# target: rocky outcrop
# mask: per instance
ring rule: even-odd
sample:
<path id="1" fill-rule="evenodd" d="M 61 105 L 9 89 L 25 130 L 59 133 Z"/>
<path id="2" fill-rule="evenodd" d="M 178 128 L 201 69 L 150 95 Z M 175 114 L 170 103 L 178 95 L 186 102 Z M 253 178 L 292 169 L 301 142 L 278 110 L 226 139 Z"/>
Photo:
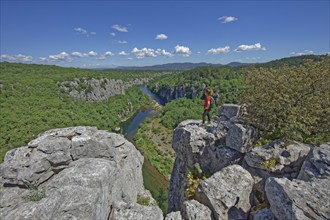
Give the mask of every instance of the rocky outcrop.
<path id="1" fill-rule="evenodd" d="M 224 107 L 221 108 L 227 111 L 222 115 L 228 115 L 225 117 L 213 117 L 211 123 L 206 127 L 200 126 L 201 120 L 188 120 L 180 123 L 174 131 L 172 144 L 177 156 L 171 177 L 169 195 L 169 211 L 181 211 L 181 215 L 184 216 L 185 202 L 189 200 L 187 190 L 189 186 L 188 174 L 194 172 L 195 167 L 199 167 L 201 175 L 211 176 L 210 178 L 202 182 L 199 187 L 202 192 L 195 194 L 195 199 L 212 210 L 212 218 L 221 219 L 225 216 L 230 216 L 230 218 L 246 216 L 251 205 L 244 206 L 244 210 L 241 206 L 236 210 L 229 204 L 223 211 L 216 205 L 211 202 L 215 198 L 219 199 L 218 196 L 212 197 L 221 193 L 227 194 L 216 187 L 221 185 L 218 180 L 212 180 L 218 176 L 217 172 L 221 173 L 227 167 L 233 164 L 241 164 L 244 156 L 244 152 L 249 150 L 250 146 L 242 144 L 241 149 L 246 148 L 246 150 L 241 152 L 236 149 L 226 145 L 228 135 L 235 124 L 239 124 L 240 107 L 229 105 L 229 110 Z M 242 202 L 246 203 L 245 197 L 249 200 L 252 187 L 252 177 L 244 179 L 242 185 L 247 184 L 249 190 L 245 189 L 246 195 L 242 195 L 238 196 Z M 246 135 L 242 132 L 236 135 L 241 138 L 244 136 L 247 142 L 251 144 L 255 142 L 257 138 L 251 135 Z M 214 182 L 215 187 L 211 188 L 211 192 L 206 193 L 206 191 L 202 194 L 203 184 L 210 185 L 209 181 Z M 232 176 L 232 183 L 228 188 L 232 187 L 234 181 L 241 180 L 238 174 L 239 172 Z M 238 169 L 249 174 L 240 165 Z M 258 134 L 255 128 L 253 134 Z M 237 197 L 235 197 L 233 202 L 235 203 Z"/>
<path id="2" fill-rule="evenodd" d="M 330 146 L 329 142 L 319 146 L 315 146 L 310 152 L 307 158 L 304 162 L 297 179 L 290 180 L 286 178 L 267 178 L 265 190 L 270 205 L 270 209 L 277 219 L 330 219 L 330 192 L 329 188 L 330 180 L 329 170 Z"/>
<path id="3" fill-rule="evenodd" d="M 270 176 L 285 177 L 292 179 L 297 177 L 300 169 L 310 150 L 311 146 L 301 143 L 293 141 L 283 141 L 277 140 L 263 146 L 258 147 L 254 147 L 251 151 L 246 154 L 244 159 L 247 165 L 246 168 L 252 173 L 256 176 L 259 176 L 265 179 Z"/>
<path id="4" fill-rule="evenodd" d="M 141 207 L 136 204 L 139 195 L 151 195 L 144 189 L 142 177 L 143 156 L 136 150 L 134 146 L 120 135 L 99 130 L 94 127 L 71 127 L 73 128 L 56 129 L 45 132 L 26 146 L 9 151 L 0 167 L 1 174 L 4 187 L 0 189 L 0 219 L 21 219 L 25 218 L 32 219 L 107 219 L 114 212 L 113 216 L 118 216 L 117 201 L 137 207 L 134 212 L 138 216 L 161 216 L 157 219 L 162 219 L 162 213 L 158 207 L 151 206 Z"/>
<path id="5" fill-rule="evenodd" d="M 146 78 L 139 79 L 135 79 L 130 81 L 126 81 L 111 79 L 96 79 L 75 79 L 71 81 L 58 82 L 59 90 L 62 92 L 69 93 L 69 95 L 76 99 L 81 99 L 89 101 L 97 102 L 106 101 L 111 97 L 115 95 L 121 94 L 125 94 L 125 90 L 135 85 L 141 85 L 146 83 L 150 80 Z"/>
<path id="6" fill-rule="evenodd" d="M 212 117 L 212 122 L 206 126 L 201 126 L 201 120 L 188 120 L 180 123 L 174 131 L 173 138 L 173 148 L 176 152 L 176 159 L 171 177 L 169 195 L 169 209 L 172 213 L 185 219 L 189 219 L 185 213 L 189 202 L 196 200 L 202 205 L 207 207 L 212 211 L 211 219 L 256 219 L 260 220 L 291 219 L 329 219 L 329 202 L 330 142 L 317 146 L 289 140 L 277 140 L 262 146 L 255 145 L 259 138 L 259 133 L 256 128 L 245 124 L 241 116 L 244 115 L 244 107 L 235 105 L 223 105 L 219 110 L 219 116 Z M 196 185 L 195 194 L 191 195 Z"/>

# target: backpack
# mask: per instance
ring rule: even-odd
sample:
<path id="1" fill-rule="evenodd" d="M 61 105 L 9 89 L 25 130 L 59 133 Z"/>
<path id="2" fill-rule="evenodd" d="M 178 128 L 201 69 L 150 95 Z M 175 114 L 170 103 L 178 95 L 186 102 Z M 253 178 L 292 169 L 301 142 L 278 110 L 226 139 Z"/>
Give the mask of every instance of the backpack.
<path id="1" fill-rule="evenodd" d="M 218 107 L 216 105 L 216 104 L 215 100 L 213 96 L 209 96 L 211 97 L 210 109 Z"/>

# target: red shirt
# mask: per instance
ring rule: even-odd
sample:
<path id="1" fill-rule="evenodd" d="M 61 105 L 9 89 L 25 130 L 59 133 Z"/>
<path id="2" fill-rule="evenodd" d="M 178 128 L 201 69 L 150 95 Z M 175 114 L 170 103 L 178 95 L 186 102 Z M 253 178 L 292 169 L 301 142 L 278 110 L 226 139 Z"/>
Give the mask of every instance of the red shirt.
<path id="1" fill-rule="evenodd" d="M 211 107 L 211 97 L 210 96 L 206 96 L 205 100 L 204 101 L 204 109 L 209 110 Z"/>

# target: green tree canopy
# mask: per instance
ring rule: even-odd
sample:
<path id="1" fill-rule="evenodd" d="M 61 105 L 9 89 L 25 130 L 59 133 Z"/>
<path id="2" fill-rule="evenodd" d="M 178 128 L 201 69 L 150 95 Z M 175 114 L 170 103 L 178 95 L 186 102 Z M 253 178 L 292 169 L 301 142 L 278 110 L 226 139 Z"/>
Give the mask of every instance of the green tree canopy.
<path id="1" fill-rule="evenodd" d="M 299 65 L 292 66 L 286 65 L 274 68 L 268 67 L 254 67 L 246 69 L 245 74 L 245 84 L 241 99 L 242 102 L 247 104 L 248 108 L 248 121 L 267 133 L 272 135 L 273 138 L 287 137 L 303 141 L 314 141 L 318 142 L 330 139 L 330 63 L 330 56 L 325 56 L 318 61 L 306 60 Z"/>

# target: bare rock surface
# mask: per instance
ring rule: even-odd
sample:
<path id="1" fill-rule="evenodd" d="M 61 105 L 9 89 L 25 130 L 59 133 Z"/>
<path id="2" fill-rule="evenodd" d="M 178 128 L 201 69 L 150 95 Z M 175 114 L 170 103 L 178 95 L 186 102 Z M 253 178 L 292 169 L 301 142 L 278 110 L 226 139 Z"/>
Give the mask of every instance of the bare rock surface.
<path id="1" fill-rule="evenodd" d="M 313 181 L 308 182 L 300 180 L 295 180 L 291 181 L 286 178 L 277 178 L 271 177 L 267 179 L 265 188 L 268 199 L 271 206 L 270 209 L 277 219 L 290 219 L 294 220 L 313 219 L 330 219 L 330 202 L 329 179 L 316 179 Z"/>
<path id="2" fill-rule="evenodd" d="M 326 178 L 330 179 L 330 142 L 322 144 L 319 146 L 315 147 L 312 149 L 304 163 L 298 176 L 298 179 L 305 180 L 307 181 L 312 179 L 313 178 Z"/>
<path id="3" fill-rule="evenodd" d="M 120 202 L 131 204 L 135 207 L 139 195 L 152 196 L 144 188 L 143 184 L 142 173 L 143 156 L 136 149 L 133 144 L 120 135 L 100 130 L 94 127 L 70 127 L 72 128 L 54 129 L 40 134 L 36 139 L 31 141 L 27 146 L 8 151 L 3 162 L 0 166 L 2 181 L 5 187 L 0 188 L 0 219 L 104 219 L 108 219 L 114 202 Z M 155 216 L 161 216 L 157 219 L 162 219 L 162 213 L 156 206 L 146 207 L 137 216 Z M 39 193 L 39 199 L 32 199 L 33 194 Z M 155 203 L 153 198 L 149 199 Z"/>
<path id="4" fill-rule="evenodd" d="M 249 172 L 245 170 L 239 165 L 233 165 L 225 168 L 212 175 L 211 177 L 205 180 L 200 183 L 197 189 L 196 195 L 196 199 L 201 203 L 209 207 L 213 212 L 214 217 L 218 220 L 233 219 L 247 219 L 247 213 L 251 207 L 250 202 L 250 194 L 252 190 L 253 183 L 253 179 Z"/>

